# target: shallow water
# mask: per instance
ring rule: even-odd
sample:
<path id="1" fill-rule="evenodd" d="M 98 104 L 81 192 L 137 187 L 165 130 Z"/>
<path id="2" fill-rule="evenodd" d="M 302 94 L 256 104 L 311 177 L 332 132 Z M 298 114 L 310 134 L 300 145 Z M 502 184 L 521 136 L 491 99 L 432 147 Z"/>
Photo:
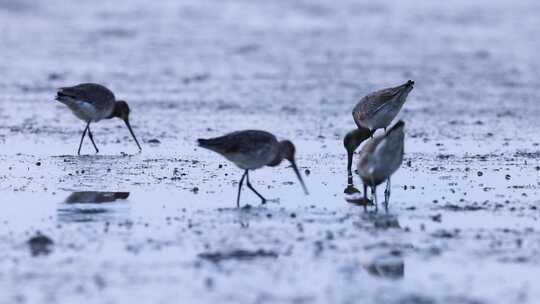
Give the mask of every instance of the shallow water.
<path id="1" fill-rule="evenodd" d="M 331 2 L 317 1 L 272 1 L 258 4 L 246 1 L 161 1 L 153 5 L 145 1 L 118 1 L 111 3 L 49 1 L 40 5 L 27 1 L 0 0 L 0 72 L 0 226 L 0 303 L 122 303 L 129 302 L 177 303 L 179 298 L 189 302 L 250 303 L 538 303 L 540 295 L 536 277 L 540 269 L 539 176 L 540 171 L 538 126 L 540 76 L 537 35 L 539 5 L 534 1 L 455 1 L 445 4 L 428 1 Z M 343 193 L 347 180 L 342 136 L 354 126 L 350 112 L 358 98 L 373 90 L 402 83 L 409 78 L 417 83 L 399 117 L 406 121 L 406 152 L 403 167 L 392 177 L 392 195 L 388 213 L 347 204 Z M 255 187 L 272 201 L 261 207 L 257 197 L 244 188 L 241 211 L 234 208 L 240 171 L 219 156 L 195 146 L 195 139 L 247 128 L 264 129 L 296 142 L 298 162 L 311 194 L 306 197 L 288 165 L 260 170 L 250 174 Z M 88 140 L 82 150 L 89 155 L 74 157 L 83 125 L 62 105 L 54 101 L 55 88 L 89 81 L 105 83 L 132 107 L 131 123 L 144 148 L 140 155 L 121 120 L 102 121 L 92 128 L 101 153 L 95 156 Z M 43 234 L 52 240 L 51 253 L 32 256 L 30 238 Z M 128 198 L 109 201 L 112 192 L 129 192 Z"/>

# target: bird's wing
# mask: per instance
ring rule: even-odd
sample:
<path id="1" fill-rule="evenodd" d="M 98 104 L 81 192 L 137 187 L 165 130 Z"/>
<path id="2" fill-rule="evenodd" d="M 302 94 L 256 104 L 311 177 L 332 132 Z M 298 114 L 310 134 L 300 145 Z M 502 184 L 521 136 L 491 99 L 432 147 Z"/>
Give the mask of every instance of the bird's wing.
<path id="1" fill-rule="evenodd" d="M 402 91 L 397 88 L 390 88 L 379 91 L 373 93 L 366 96 L 360 100 L 356 108 L 355 107 L 355 112 L 362 114 L 371 116 L 375 114 L 387 105 L 391 101 L 395 99 Z"/>
<path id="2" fill-rule="evenodd" d="M 241 149 L 241 142 L 235 139 L 231 136 L 234 134 L 228 134 L 223 136 L 214 138 L 206 139 L 198 139 L 198 142 L 201 147 L 209 149 L 215 151 L 219 153 L 235 153 Z"/>
<path id="3" fill-rule="evenodd" d="M 58 94 L 59 97 L 69 97 L 76 100 L 85 102 L 90 104 L 99 109 L 103 107 L 109 107 L 111 103 L 114 103 L 115 97 L 113 93 L 107 88 L 103 86 L 98 84 L 89 83 L 85 83 L 70 87 L 64 87 L 59 89 Z"/>
<path id="4" fill-rule="evenodd" d="M 246 153 L 255 148 L 257 148 L 266 143 L 276 141 L 275 137 L 271 134 L 265 131 L 247 130 L 245 131 L 238 131 L 219 137 L 208 139 L 199 139 L 198 141 L 200 146 L 224 154 L 229 154 Z"/>
<path id="5" fill-rule="evenodd" d="M 394 137 L 390 138 L 386 137 L 382 140 L 381 140 L 373 152 L 373 155 L 376 155 L 376 160 L 378 164 L 378 169 L 389 174 L 393 174 L 393 172 L 399 168 L 403 159 L 404 149 L 404 143 L 402 137 Z"/>

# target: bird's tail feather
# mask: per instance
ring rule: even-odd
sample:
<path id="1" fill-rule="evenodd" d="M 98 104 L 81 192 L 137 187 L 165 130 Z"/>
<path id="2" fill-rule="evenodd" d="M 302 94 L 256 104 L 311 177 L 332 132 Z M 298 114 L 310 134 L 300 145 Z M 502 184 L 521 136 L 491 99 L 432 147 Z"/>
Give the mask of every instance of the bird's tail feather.
<path id="1" fill-rule="evenodd" d="M 230 144 L 223 140 L 224 139 L 219 137 L 217 138 L 203 139 L 199 139 L 197 140 L 200 147 L 216 152 L 221 153 L 230 150 L 231 146 Z"/>
<path id="2" fill-rule="evenodd" d="M 210 148 L 214 146 L 213 142 L 215 142 L 211 139 L 206 139 L 198 138 L 197 141 L 199 146 L 205 148 Z"/>

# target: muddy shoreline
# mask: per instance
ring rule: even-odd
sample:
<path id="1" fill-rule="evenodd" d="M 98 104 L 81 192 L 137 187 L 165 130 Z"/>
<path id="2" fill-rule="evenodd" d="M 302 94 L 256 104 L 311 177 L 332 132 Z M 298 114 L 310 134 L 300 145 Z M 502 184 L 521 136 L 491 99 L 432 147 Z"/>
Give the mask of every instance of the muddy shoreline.
<path id="1" fill-rule="evenodd" d="M 537 275 L 540 269 L 539 178 L 540 171 L 538 126 L 540 86 L 537 34 L 539 5 L 533 0 L 510 4 L 503 1 L 432 3 L 428 1 L 378 2 L 270 1 L 176 2 L 119 1 L 112 3 L 50 1 L 46 3 L 0 0 L 0 206 L 0 303 L 120 303 L 131 302 L 282 303 L 537 303 L 540 299 Z M 347 204 L 343 191 L 347 185 L 346 157 L 341 138 L 355 125 L 349 112 L 359 98 L 374 90 L 403 83 L 409 78 L 417 83 L 399 117 L 407 122 L 404 164 L 392 179 L 392 196 L 388 213 Z M 296 142 L 300 172 L 310 172 L 304 177 L 312 195 L 305 197 L 291 169 L 284 165 L 253 172 L 253 184 L 272 201 L 265 205 L 247 191 L 241 201 L 250 208 L 234 209 L 237 184 L 242 172 L 219 156 L 196 147 L 196 139 L 249 128 L 263 129 Z M 75 157 L 79 136 L 85 126 L 54 98 L 56 88 L 83 82 L 102 82 L 131 104 L 131 122 L 144 150 L 139 154 L 121 120 L 102 121 L 92 129 L 102 153 L 95 155 L 89 141 L 83 148 L 84 156 Z"/>

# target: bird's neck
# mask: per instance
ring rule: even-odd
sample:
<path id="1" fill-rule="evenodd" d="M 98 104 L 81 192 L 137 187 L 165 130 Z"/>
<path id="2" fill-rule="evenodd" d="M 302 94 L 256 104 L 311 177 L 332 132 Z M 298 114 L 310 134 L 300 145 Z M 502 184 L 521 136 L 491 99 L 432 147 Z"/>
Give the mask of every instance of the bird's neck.
<path id="1" fill-rule="evenodd" d="M 276 156 L 267 166 L 273 167 L 277 166 L 282 162 L 284 158 L 281 152 L 281 150 Z"/>
<path id="2" fill-rule="evenodd" d="M 116 117 L 120 117 L 120 114 L 118 110 L 118 106 L 117 108 L 115 104 L 115 108 L 114 106 L 112 113 L 106 118 L 109 119 Z"/>

